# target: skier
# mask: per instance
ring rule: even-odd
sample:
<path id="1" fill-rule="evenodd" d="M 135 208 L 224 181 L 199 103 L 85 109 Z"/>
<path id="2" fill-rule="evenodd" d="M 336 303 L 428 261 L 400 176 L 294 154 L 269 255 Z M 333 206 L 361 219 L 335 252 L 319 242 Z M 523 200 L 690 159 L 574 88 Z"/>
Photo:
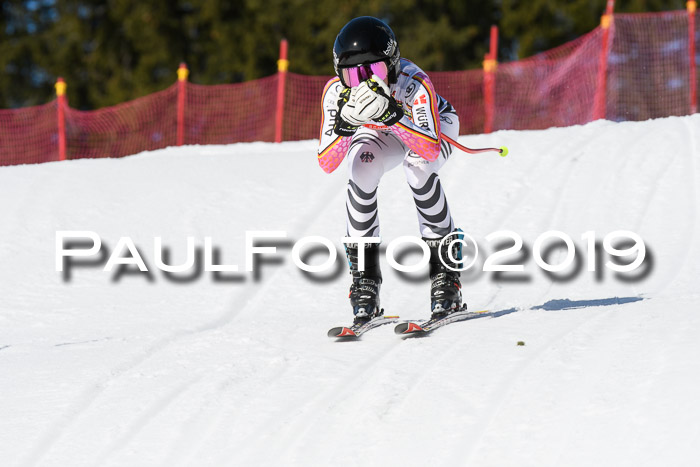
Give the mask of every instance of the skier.
<path id="1" fill-rule="evenodd" d="M 458 309 L 462 306 L 459 273 L 445 266 L 440 258 L 454 270 L 460 264 L 450 260 L 447 249 L 452 248 L 452 259 L 461 260 L 459 242 L 451 242 L 455 229 L 446 198 L 439 180 L 438 171 L 450 156 L 453 147 L 441 140 L 441 133 L 456 139 L 459 132 L 459 121 L 454 108 L 435 91 L 427 74 L 411 61 L 401 58 L 395 35 L 388 25 L 376 18 L 365 16 L 353 19 L 342 28 L 334 42 L 333 55 L 336 76 L 327 83 L 322 94 L 323 117 L 318 153 L 318 161 L 323 170 L 331 174 L 347 156 L 350 172 L 346 197 L 347 233 L 348 237 L 379 237 L 379 221 L 377 207 L 377 190 L 382 174 L 402 164 L 416 206 L 421 236 L 430 248 L 429 274 L 431 282 L 430 297 L 433 317 Z M 382 279 L 379 261 L 379 243 L 365 244 L 363 252 L 358 250 L 362 243 L 346 244 L 346 251 L 353 280 L 350 289 L 350 300 L 356 323 L 365 322 L 381 314 L 379 295 Z M 364 252 L 364 271 L 358 269 L 358 258 Z M 449 239 L 440 247 L 441 240 L 449 234 Z"/>

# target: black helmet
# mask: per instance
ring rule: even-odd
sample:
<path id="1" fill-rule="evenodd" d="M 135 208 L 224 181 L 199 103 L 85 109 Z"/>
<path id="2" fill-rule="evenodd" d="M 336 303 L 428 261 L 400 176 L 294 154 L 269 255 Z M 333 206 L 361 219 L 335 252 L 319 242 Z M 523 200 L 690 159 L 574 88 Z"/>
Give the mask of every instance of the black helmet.
<path id="1" fill-rule="evenodd" d="M 364 16 L 353 19 L 342 28 L 335 41 L 333 51 L 335 74 L 340 75 L 339 68 L 368 64 L 382 61 L 386 61 L 389 72 L 388 79 L 390 84 L 396 82 L 399 70 L 400 52 L 394 33 L 388 25 L 379 19 L 368 16 Z"/>

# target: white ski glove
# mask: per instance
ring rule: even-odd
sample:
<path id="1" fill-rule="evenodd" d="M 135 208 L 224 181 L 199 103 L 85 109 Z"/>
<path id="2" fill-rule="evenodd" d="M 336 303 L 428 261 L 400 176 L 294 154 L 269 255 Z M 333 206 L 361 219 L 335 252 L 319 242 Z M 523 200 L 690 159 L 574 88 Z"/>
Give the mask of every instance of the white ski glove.
<path id="1" fill-rule="evenodd" d="M 386 101 L 386 105 L 383 106 L 384 110 L 380 113 L 371 119 L 387 126 L 392 126 L 400 121 L 404 114 L 402 109 L 392 95 L 389 88 L 384 81 L 375 75 L 374 74 L 371 80 L 366 81 L 370 88 Z"/>
<path id="2" fill-rule="evenodd" d="M 353 136 L 359 128 L 359 125 L 353 125 L 346 121 L 342 117 L 344 106 L 348 103 L 352 92 L 352 88 L 344 88 L 339 95 L 339 98 L 337 104 L 339 111 L 336 113 L 333 130 L 336 135 L 343 136 Z"/>
<path id="3" fill-rule="evenodd" d="M 378 118 L 384 114 L 389 104 L 388 96 L 390 91 L 387 85 L 377 76 L 373 75 L 371 79 L 365 81 L 351 90 L 351 94 L 347 103 L 341 108 L 341 118 L 350 124 L 356 126 L 360 126 L 373 120 Z M 378 91 L 380 89 L 385 92 Z"/>
<path id="4" fill-rule="evenodd" d="M 387 97 L 389 94 L 389 89 L 383 81 L 378 76 L 373 75 L 371 79 L 363 82 L 356 88 L 355 95 L 355 106 L 354 117 L 358 120 L 368 122 L 378 118 L 386 111 L 389 103 Z M 384 90 L 384 95 L 377 92 L 378 87 Z"/>
<path id="5" fill-rule="evenodd" d="M 369 121 L 368 119 L 361 119 L 357 114 L 357 109 L 356 105 L 357 101 L 357 91 L 360 86 L 358 86 L 351 89 L 350 94 L 345 103 L 340 110 L 340 116 L 342 120 L 353 126 L 357 127 L 361 126 Z"/>

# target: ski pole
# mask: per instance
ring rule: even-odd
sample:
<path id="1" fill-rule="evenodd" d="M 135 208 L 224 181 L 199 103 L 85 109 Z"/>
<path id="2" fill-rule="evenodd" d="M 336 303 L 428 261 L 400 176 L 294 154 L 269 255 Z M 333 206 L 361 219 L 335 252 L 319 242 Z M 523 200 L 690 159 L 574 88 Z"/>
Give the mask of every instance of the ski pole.
<path id="1" fill-rule="evenodd" d="M 497 148 L 482 148 L 472 149 L 464 146 L 458 143 L 447 135 L 443 134 L 442 133 L 441 137 L 450 144 L 466 153 L 474 154 L 486 152 L 498 152 L 502 158 L 508 155 L 508 148 L 504 146 Z"/>

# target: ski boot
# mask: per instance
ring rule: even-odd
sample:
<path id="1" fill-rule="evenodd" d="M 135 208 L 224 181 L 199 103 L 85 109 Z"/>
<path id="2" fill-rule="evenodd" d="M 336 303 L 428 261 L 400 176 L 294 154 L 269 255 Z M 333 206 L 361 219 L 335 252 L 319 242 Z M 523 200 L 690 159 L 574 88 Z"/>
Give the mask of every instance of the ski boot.
<path id="1" fill-rule="evenodd" d="M 354 321 L 355 324 L 367 322 L 374 318 L 382 315 L 384 311 L 380 308 L 379 299 L 379 293 L 382 280 L 379 261 L 379 244 L 369 244 L 364 247 L 365 266 L 363 271 L 358 271 L 358 244 L 346 244 L 346 252 L 353 280 L 350 289 L 349 297 L 355 318 Z"/>
<path id="2" fill-rule="evenodd" d="M 445 264 L 454 269 L 459 268 L 462 264 L 462 258 L 461 243 L 455 242 L 451 244 L 453 258 L 457 260 L 456 262 L 451 261 L 448 255 L 448 251 L 451 241 L 462 237 L 453 233 L 441 248 L 439 243 L 445 238 L 431 239 L 423 239 L 428 245 L 430 250 L 429 273 L 431 284 L 430 296 L 432 317 L 463 309 L 460 278 L 460 272 L 448 269 Z"/>

